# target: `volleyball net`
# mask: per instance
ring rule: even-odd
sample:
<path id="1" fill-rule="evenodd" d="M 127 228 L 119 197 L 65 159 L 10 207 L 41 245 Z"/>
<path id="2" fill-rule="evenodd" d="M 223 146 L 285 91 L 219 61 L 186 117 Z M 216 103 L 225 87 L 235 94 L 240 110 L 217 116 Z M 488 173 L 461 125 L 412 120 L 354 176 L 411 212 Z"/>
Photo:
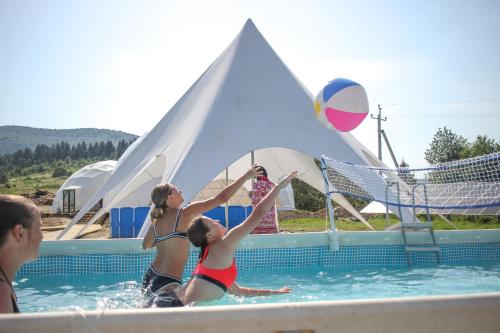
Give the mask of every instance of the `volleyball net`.
<path id="1" fill-rule="evenodd" d="M 322 171 L 328 187 L 327 194 L 336 193 L 370 201 L 377 201 L 387 206 L 402 207 L 424 210 L 432 209 L 444 213 L 500 215 L 500 153 L 493 154 L 440 164 L 424 168 L 401 168 L 393 169 L 354 164 L 335 160 L 323 155 L 322 159 Z"/>

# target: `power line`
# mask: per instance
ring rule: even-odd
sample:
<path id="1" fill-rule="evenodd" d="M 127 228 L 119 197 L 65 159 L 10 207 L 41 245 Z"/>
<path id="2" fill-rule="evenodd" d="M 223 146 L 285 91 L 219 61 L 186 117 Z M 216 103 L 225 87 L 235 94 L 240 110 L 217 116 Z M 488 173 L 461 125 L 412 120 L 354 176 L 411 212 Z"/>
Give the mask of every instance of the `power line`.
<path id="1" fill-rule="evenodd" d="M 496 102 L 500 102 L 500 98 L 492 98 L 488 99 L 484 99 L 466 100 L 454 101 L 438 102 L 434 102 L 412 103 L 403 103 L 397 104 L 399 103 L 382 104 L 380 105 L 387 106 L 415 106 L 432 105 L 436 105 L 457 104 L 471 104 L 475 103 Z"/>
<path id="2" fill-rule="evenodd" d="M 496 114 L 494 113 L 490 113 L 492 114 L 431 114 L 395 114 L 391 115 L 391 117 L 398 118 L 451 118 L 449 119 L 458 118 L 483 118 L 496 117 L 500 117 L 500 113 Z"/>

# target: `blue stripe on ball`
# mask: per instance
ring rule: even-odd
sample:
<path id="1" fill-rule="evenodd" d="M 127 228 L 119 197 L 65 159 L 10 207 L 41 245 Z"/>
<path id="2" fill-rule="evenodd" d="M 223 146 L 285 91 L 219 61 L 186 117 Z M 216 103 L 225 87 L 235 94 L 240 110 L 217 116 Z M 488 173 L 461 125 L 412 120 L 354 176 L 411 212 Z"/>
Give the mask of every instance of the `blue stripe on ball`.
<path id="1" fill-rule="evenodd" d="M 328 101 L 329 98 L 339 91 L 347 87 L 355 85 L 359 85 L 359 84 L 355 82 L 348 79 L 341 78 L 337 78 L 327 83 L 329 84 L 325 86 L 323 90 L 323 100 L 324 102 Z"/>

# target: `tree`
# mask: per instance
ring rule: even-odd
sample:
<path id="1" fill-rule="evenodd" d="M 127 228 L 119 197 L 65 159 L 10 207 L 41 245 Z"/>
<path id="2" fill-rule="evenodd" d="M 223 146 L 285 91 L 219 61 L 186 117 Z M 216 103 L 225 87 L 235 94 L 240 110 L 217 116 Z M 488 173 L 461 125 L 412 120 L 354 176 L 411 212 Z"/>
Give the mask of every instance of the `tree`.
<path id="1" fill-rule="evenodd" d="M 99 143 L 97 156 L 101 157 L 105 157 L 105 145 L 104 141 L 102 141 Z"/>
<path id="2" fill-rule="evenodd" d="M 6 172 L 2 171 L 0 171 L 0 183 L 2 184 L 6 184 L 8 181 L 8 176 Z"/>
<path id="3" fill-rule="evenodd" d="M 500 144 L 496 143 L 494 139 L 489 139 L 487 135 L 481 136 L 483 135 L 478 135 L 476 139 L 464 152 L 464 157 L 470 158 L 478 156 L 485 155 L 497 152 L 500 152 Z"/>
<path id="4" fill-rule="evenodd" d="M 89 154 L 88 153 L 88 149 L 86 143 L 83 141 L 82 140 L 81 147 L 81 158 L 87 158 Z"/>
<path id="5" fill-rule="evenodd" d="M 69 171 L 63 166 L 58 166 L 53 170 L 52 177 L 57 178 L 55 177 L 60 177 L 69 175 Z"/>
<path id="6" fill-rule="evenodd" d="M 316 211 L 325 207 L 325 198 L 324 194 L 318 191 L 306 183 L 298 179 L 292 179 L 292 186 L 294 194 L 295 207 L 300 210 Z"/>
<path id="7" fill-rule="evenodd" d="M 104 157 L 108 158 L 112 158 L 115 152 L 115 148 L 113 144 L 110 140 L 108 140 L 105 145 L 104 150 Z"/>
<path id="8" fill-rule="evenodd" d="M 123 139 L 118 142 L 118 143 L 116 151 L 116 159 L 119 159 L 125 151 L 126 150 L 128 145 L 127 144 L 124 139 Z"/>
<path id="9" fill-rule="evenodd" d="M 404 159 L 403 158 L 398 169 L 398 176 L 407 183 L 407 184 L 412 185 L 416 184 L 415 175 L 411 172 L 410 167 L 410 165 L 404 161 Z"/>
<path id="10" fill-rule="evenodd" d="M 434 136 L 429 148 L 425 152 L 425 159 L 431 164 L 435 164 L 457 160 L 462 158 L 469 145 L 468 141 L 460 135 L 455 134 L 450 130 L 445 127 L 443 129 L 439 128 L 437 132 Z"/>

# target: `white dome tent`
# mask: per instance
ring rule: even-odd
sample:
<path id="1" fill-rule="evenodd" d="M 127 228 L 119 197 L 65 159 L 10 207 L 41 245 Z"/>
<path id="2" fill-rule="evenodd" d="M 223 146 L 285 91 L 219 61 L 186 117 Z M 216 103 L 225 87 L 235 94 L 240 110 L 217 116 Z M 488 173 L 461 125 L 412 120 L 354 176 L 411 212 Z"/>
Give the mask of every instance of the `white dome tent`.
<path id="1" fill-rule="evenodd" d="M 85 166 L 74 173 L 66 180 L 56 193 L 51 209 L 53 213 L 71 213 L 79 211 L 83 206 L 109 178 L 114 170 L 117 162 L 112 160 L 108 160 L 95 163 Z M 64 201 L 66 197 L 66 206 Z M 65 197 L 65 192 L 68 195 Z"/>

